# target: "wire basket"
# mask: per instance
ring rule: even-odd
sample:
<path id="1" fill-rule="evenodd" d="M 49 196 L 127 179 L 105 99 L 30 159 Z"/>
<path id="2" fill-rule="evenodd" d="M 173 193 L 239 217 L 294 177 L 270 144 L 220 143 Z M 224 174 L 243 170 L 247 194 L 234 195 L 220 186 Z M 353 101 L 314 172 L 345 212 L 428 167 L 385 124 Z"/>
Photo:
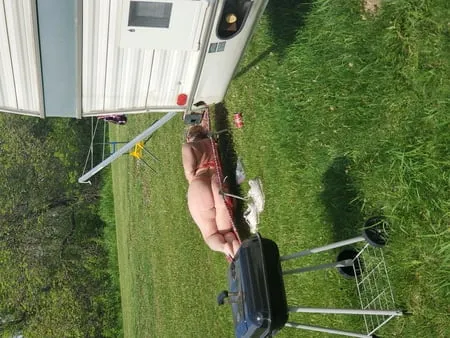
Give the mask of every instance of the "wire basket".
<path id="1" fill-rule="evenodd" d="M 359 297 L 361 308 L 365 310 L 369 309 L 376 310 L 386 310 L 393 309 L 395 305 L 394 297 L 383 252 L 382 249 L 374 247 L 367 243 L 359 252 L 355 260 L 359 263 L 353 265 L 354 269 L 362 265 L 359 269 L 359 273 L 355 275 L 355 280 Z M 363 315 L 365 325 L 367 334 L 371 335 L 393 318 L 396 316 L 392 314 L 390 315 Z"/>

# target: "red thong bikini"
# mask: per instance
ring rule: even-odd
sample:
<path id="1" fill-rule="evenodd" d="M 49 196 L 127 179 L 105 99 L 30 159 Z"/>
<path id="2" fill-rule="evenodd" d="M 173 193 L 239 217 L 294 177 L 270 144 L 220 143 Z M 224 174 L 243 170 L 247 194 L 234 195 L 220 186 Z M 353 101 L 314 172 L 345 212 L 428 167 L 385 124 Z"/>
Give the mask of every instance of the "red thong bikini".
<path id="1" fill-rule="evenodd" d="M 197 169 L 197 170 L 204 169 L 212 169 L 216 168 L 216 162 L 213 160 L 209 160 L 211 161 L 205 161 L 198 166 Z"/>

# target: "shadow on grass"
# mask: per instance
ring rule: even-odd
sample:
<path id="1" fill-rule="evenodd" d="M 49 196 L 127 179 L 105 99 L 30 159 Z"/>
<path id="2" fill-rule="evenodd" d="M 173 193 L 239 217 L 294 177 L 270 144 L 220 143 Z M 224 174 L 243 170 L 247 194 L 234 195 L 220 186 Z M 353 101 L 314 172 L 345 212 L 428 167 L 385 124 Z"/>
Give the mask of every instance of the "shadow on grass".
<path id="1" fill-rule="evenodd" d="M 248 72 L 248 71 L 254 67 L 260 62 L 266 58 L 270 53 L 275 51 L 277 46 L 273 45 L 269 47 L 265 50 L 265 51 L 261 53 L 255 58 L 247 65 L 241 69 L 234 75 L 234 79 L 236 79 Z"/>
<path id="2" fill-rule="evenodd" d="M 276 1 L 269 1 L 266 10 L 270 22 L 274 45 L 276 48 L 275 50 L 280 56 L 284 55 L 286 48 L 290 46 L 295 41 L 297 33 L 304 25 L 307 17 L 312 7 L 312 0 L 278 0 Z"/>
<path id="3" fill-rule="evenodd" d="M 324 189 L 320 197 L 326 208 L 328 215 L 328 220 L 333 224 L 334 240 L 339 241 L 355 237 L 360 235 L 360 231 L 364 220 L 361 210 L 362 209 L 361 194 L 357 189 L 355 181 L 349 174 L 353 161 L 349 158 L 344 156 L 335 159 L 325 173 L 322 180 Z"/>
<path id="4" fill-rule="evenodd" d="M 220 134 L 218 140 L 218 144 L 223 170 L 223 175 L 227 178 L 226 182 L 228 183 L 230 193 L 242 196 L 240 187 L 236 182 L 236 169 L 237 155 L 235 151 L 231 133 L 225 132 Z M 241 239 L 247 238 L 250 235 L 249 228 L 243 218 L 244 202 L 235 198 L 235 209 L 234 213 L 235 221 Z M 229 125 L 227 117 L 229 113 L 223 104 L 217 104 L 215 107 L 215 131 L 230 130 L 231 126 Z"/>
<path id="5" fill-rule="evenodd" d="M 243 75 L 272 53 L 276 53 L 283 58 L 286 48 L 295 41 L 298 30 L 304 26 L 306 18 L 312 6 L 312 0 L 278 0 L 276 1 L 269 1 L 266 11 L 270 22 L 273 39 L 273 44 L 257 56 L 247 65 L 238 71 L 234 77 L 236 79 Z"/>

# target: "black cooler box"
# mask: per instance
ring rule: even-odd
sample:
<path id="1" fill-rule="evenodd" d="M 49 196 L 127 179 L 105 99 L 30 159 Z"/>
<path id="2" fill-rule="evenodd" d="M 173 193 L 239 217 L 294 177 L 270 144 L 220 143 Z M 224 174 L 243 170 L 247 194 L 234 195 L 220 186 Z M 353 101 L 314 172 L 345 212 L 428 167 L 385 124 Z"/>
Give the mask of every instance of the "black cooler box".
<path id="1" fill-rule="evenodd" d="M 219 303 L 223 303 L 224 297 L 228 296 L 232 309 L 235 333 L 236 337 L 269 337 L 274 334 L 284 326 L 288 318 L 288 314 L 285 291 L 281 270 L 279 251 L 275 242 L 256 234 L 243 242 L 234 260 L 229 266 L 228 277 L 229 291 L 219 295 Z"/>

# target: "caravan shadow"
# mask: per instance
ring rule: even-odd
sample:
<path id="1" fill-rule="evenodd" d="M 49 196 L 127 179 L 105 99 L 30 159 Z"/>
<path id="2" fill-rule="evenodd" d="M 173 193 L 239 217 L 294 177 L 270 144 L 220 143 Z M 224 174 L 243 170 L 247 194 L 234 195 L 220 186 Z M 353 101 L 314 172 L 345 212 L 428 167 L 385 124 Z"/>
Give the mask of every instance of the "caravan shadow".
<path id="1" fill-rule="evenodd" d="M 288 47 L 295 41 L 298 31 L 304 26 L 306 18 L 312 6 L 311 0 L 278 0 L 276 1 L 269 1 L 266 10 L 267 16 L 269 20 L 271 28 L 273 44 L 263 51 L 244 67 L 240 69 L 234 76 L 235 79 L 243 75 L 272 53 L 276 54 L 281 57 L 283 57 L 286 49 Z"/>
<path id="2" fill-rule="evenodd" d="M 286 48 L 290 46 L 295 40 L 299 30 L 304 26 L 307 17 L 312 7 L 312 0 L 278 0 L 276 1 L 269 1 L 266 10 L 270 23 L 273 41 L 276 47 L 275 52 L 282 56 L 284 55 Z"/>

